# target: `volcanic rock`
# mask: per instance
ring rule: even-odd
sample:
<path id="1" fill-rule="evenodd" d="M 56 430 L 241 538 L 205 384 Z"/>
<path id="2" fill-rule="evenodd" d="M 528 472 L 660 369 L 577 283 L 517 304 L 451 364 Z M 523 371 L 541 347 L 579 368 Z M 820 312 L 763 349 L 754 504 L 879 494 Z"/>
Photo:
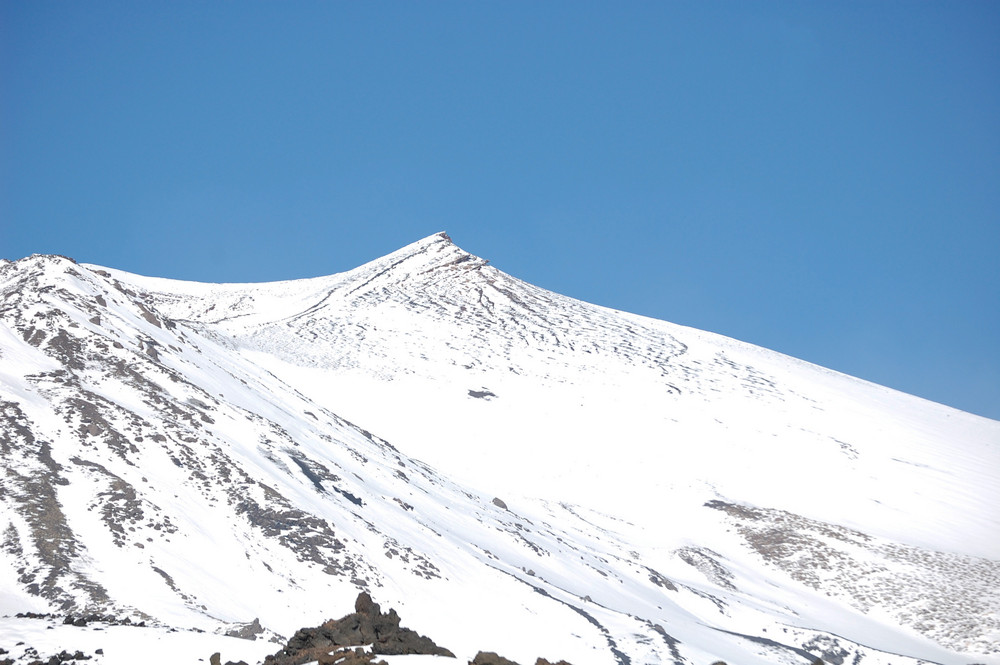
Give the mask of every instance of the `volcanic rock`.
<path id="1" fill-rule="evenodd" d="M 315 660 L 323 660 L 338 648 L 372 644 L 371 655 L 397 655 L 418 654 L 454 657 L 452 652 L 435 644 L 432 640 L 400 625 L 400 618 L 393 608 L 383 614 L 379 605 L 373 601 L 369 594 L 362 592 L 355 602 L 355 612 L 337 620 L 332 620 L 314 628 L 303 628 L 296 632 L 283 649 L 265 659 L 265 665 L 298 665 Z"/>

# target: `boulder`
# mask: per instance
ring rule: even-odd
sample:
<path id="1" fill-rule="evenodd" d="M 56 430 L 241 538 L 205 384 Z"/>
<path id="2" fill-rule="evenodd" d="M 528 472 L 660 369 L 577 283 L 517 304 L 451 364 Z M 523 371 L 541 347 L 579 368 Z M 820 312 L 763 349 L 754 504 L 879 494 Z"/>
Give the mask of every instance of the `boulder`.
<path id="1" fill-rule="evenodd" d="M 479 651 L 469 665 L 518 665 L 517 663 L 501 656 L 494 652 L 489 652 Z"/>
<path id="2" fill-rule="evenodd" d="M 517 663 L 501 656 L 493 652 L 486 652 L 480 651 L 472 661 L 470 661 L 470 665 L 518 665 Z M 556 663 L 552 663 L 546 659 L 542 658 L 537 658 L 535 665 L 571 665 L 567 661 L 561 660 Z"/>
<path id="3" fill-rule="evenodd" d="M 400 625 L 400 618 L 393 608 L 384 614 L 368 593 L 362 592 L 356 599 L 355 612 L 337 620 L 332 620 L 314 628 L 304 628 L 296 632 L 283 649 L 265 659 L 265 665 L 297 665 L 326 658 L 339 647 L 355 647 L 359 645 L 372 645 L 372 651 L 366 655 L 401 655 L 418 654 L 454 657 L 452 652 L 435 644 L 432 640 Z M 364 655 L 351 652 L 350 657 L 360 663 Z"/>

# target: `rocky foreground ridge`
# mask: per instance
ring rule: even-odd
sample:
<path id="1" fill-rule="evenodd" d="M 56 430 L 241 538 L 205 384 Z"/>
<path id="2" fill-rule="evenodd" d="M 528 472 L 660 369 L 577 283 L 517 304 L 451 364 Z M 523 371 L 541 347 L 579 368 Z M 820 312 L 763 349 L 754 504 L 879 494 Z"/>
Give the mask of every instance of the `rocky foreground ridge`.
<path id="1" fill-rule="evenodd" d="M 353 654 L 348 661 L 368 662 L 372 659 L 363 660 L 364 647 L 355 652 L 351 647 L 367 645 L 368 656 L 420 654 L 454 657 L 452 652 L 435 644 L 432 640 L 400 625 L 400 617 L 393 608 L 384 614 L 368 593 L 361 592 L 355 603 L 355 612 L 337 620 L 332 620 L 314 628 L 303 628 L 296 632 L 283 649 L 265 659 L 265 665 L 297 665 L 316 660 L 327 661 L 331 664 L 341 662 L 341 658 L 329 655 L 347 649 Z"/>
<path id="2" fill-rule="evenodd" d="M 299 665 L 316 662 L 320 665 L 363 665 L 385 663 L 377 657 L 392 655 L 432 655 L 456 658 L 453 652 L 437 645 L 433 640 L 400 625 L 401 619 L 393 608 L 384 614 L 366 591 L 357 596 L 354 612 L 340 619 L 328 621 L 317 627 L 299 629 L 281 650 L 265 658 L 264 665 Z M 519 665 L 495 653 L 480 651 L 469 665 Z M 571 665 L 564 660 L 554 664 L 540 657 L 534 665 Z M 217 653 L 211 657 L 210 665 L 221 665 L 221 654 Z M 248 665 L 243 662 L 234 663 L 230 661 L 225 665 Z"/>

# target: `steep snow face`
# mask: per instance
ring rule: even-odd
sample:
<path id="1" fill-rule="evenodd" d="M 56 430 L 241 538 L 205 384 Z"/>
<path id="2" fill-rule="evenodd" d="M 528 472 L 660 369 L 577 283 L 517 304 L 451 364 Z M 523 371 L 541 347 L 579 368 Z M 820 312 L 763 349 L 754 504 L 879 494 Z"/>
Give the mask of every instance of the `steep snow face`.
<path id="1" fill-rule="evenodd" d="M 798 663 L 819 655 L 831 662 L 1000 663 L 1000 514 L 1000 425 L 723 337 L 583 303 L 515 280 L 437 234 L 347 273 L 291 282 L 211 285 L 148 278 L 49 256 L 0 265 L 0 398 L 4 476 L 0 481 L 0 611 L 114 611 L 167 626 L 224 632 L 253 620 L 282 635 L 342 613 L 362 588 L 462 658 L 486 648 L 528 663 L 539 655 L 578 663 L 683 662 Z"/>

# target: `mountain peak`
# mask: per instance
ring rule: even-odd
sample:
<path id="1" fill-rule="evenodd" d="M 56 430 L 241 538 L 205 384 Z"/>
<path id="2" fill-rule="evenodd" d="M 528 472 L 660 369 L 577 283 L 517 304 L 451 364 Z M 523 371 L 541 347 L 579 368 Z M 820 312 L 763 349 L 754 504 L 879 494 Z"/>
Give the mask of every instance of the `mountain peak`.
<path id="1" fill-rule="evenodd" d="M 488 261 L 473 255 L 456 245 L 448 234 L 442 231 L 431 235 L 405 246 L 390 254 L 375 260 L 357 270 L 363 274 L 374 268 L 380 275 L 387 276 L 391 275 L 400 279 L 410 279 L 410 276 L 424 274 L 461 265 L 464 268 L 477 268 L 487 265 Z"/>
<path id="2" fill-rule="evenodd" d="M 409 244 L 390 254 L 387 256 L 393 256 L 399 254 L 415 254 L 425 252 L 436 247 L 438 251 L 450 249 L 460 250 L 449 235 L 445 232 L 441 231 Z"/>

